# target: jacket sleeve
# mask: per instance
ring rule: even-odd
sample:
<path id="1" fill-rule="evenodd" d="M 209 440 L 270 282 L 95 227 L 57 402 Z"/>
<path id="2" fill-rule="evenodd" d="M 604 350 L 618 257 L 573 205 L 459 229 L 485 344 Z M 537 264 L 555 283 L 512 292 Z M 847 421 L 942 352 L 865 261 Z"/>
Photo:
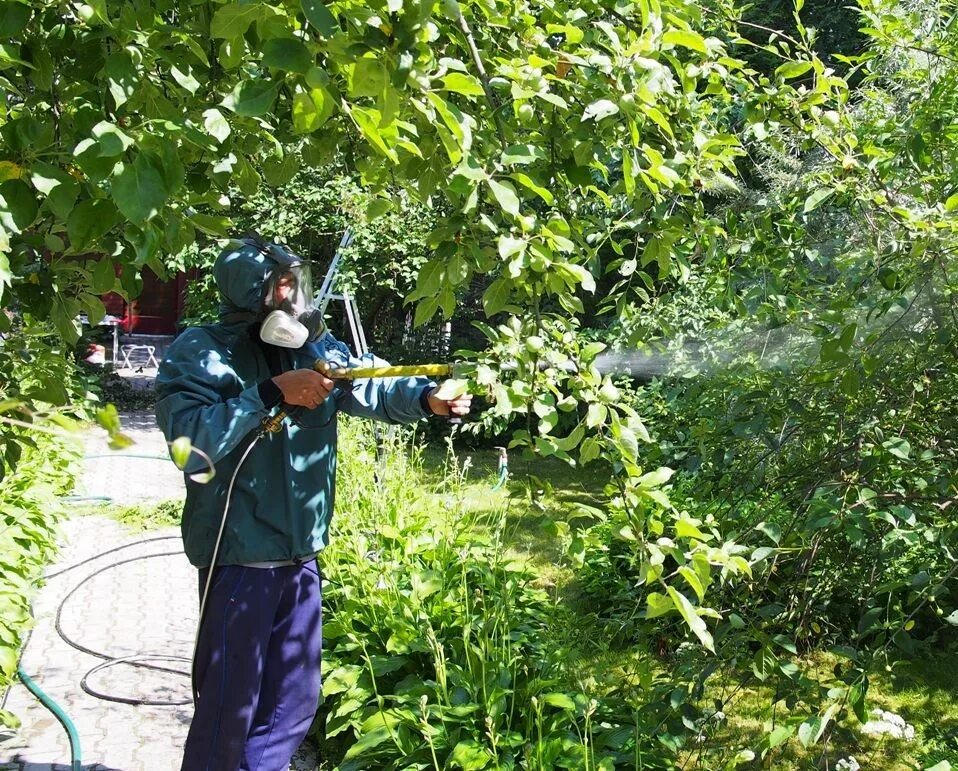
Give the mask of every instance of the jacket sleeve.
<path id="1" fill-rule="evenodd" d="M 436 385 L 431 379 L 423 377 L 397 377 L 393 378 L 364 378 L 346 382 L 338 390 L 337 407 L 347 414 L 374 419 L 389 423 L 411 423 L 432 415 L 427 406 L 422 394 Z M 327 354 L 336 353 L 335 358 L 346 360 L 348 367 L 388 366 L 388 362 L 368 353 L 361 359 L 351 355 L 347 346 L 328 335 L 326 340 Z"/>
<path id="2" fill-rule="evenodd" d="M 159 368 L 156 383 L 157 400 L 156 409 L 157 423 L 169 443 L 184 435 L 215 464 L 236 448 L 244 437 L 259 426 L 270 410 L 264 405 L 257 386 L 246 388 L 233 397 L 224 397 L 224 390 L 235 381 L 235 373 L 215 346 L 202 345 L 187 333 L 173 346 Z M 208 460 L 192 452 L 184 470 L 188 475 L 208 470 Z"/>

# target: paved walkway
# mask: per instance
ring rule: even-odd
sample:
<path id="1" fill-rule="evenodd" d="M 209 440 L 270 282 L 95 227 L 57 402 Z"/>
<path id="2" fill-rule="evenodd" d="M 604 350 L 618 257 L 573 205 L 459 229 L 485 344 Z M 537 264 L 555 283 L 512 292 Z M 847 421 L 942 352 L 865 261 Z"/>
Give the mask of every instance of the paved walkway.
<path id="1" fill-rule="evenodd" d="M 137 706 L 98 699 L 81 690 L 80 682 L 89 671 L 104 660 L 69 646 L 56 631 L 57 614 L 62 633 L 87 648 L 114 657 L 145 653 L 184 657 L 185 661 L 158 661 L 153 663 L 188 672 L 197 617 L 196 574 L 183 555 L 176 528 L 136 535 L 104 516 L 76 516 L 63 524 L 63 543 L 58 563 L 49 569 L 47 583 L 34 600 L 36 624 L 22 657 L 22 668 L 69 714 L 79 732 L 84 770 L 91 771 L 176 771 L 192 711 L 191 706 Z M 16 733 L 0 733 L 0 771 L 69 771 L 71 755 L 66 733 L 56 719 L 19 684 L 10 689 L 5 706 L 21 718 L 23 725 Z M 171 462 L 106 455 L 88 460 L 79 495 L 106 496 L 125 504 L 182 497 L 182 478 Z M 88 676 L 89 689 L 124 698 L 189 702 L 189 676 L 119 665 Z M 121 454 L 162 454 L 166 446 L 150 415 L 124 415 L 123 426 L 136 444 Z M 291 767 L 297 771 L 314 771 L 317 760 L 302 750 Z M 90 434 L 86 450 L 89 456 L 107 452 L 102 437 Z M 136 543 L 106 556 L 83 562 L 109 549 Z M 144 538 L 173 537 L 136 545 Z M 100 573 L 105 566 L 130 560 Z"/>

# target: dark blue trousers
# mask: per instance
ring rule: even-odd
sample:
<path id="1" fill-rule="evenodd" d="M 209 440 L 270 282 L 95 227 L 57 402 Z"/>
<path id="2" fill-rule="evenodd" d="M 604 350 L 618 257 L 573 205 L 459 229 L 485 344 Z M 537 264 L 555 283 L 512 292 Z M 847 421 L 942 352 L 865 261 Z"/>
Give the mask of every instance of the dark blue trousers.
<path id="1" fill-rule="evenodd" d="M 185 748 L 182 771 L 285 771 L 291 758 L 305 736 L 317 711 L 321 684 L 321 585 L 315 560 L 301 565 L 272 568 L 225 566 L 216 569 L 201 630 L 194 667 L 195 685 L 199 693 Z M 207 569 L 199 570 L 200 594 L 205 586 Z"/>

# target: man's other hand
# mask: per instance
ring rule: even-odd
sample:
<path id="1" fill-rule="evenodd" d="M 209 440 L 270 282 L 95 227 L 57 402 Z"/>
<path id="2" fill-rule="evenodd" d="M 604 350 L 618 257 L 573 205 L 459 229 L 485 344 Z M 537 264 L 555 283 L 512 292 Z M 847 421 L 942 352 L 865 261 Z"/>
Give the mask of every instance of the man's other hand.
<path id="1" fill-rule="evenodd" d="M 312 409 L 318 406 L 329 396 L 335 385 L 334 381 L 311 369 L 298 369 L 285 372 L 272 378 L 283 394 L 283 401 L 289 405 L 306 407 Z"/>
<path id="2" fill-rule="evenodd" d="M 468 393 L 463 394 L 453 399 L 446 400 L 439 398 L 436 394 L 439 390 L 438 386 L 432 390 L 427 396 L 428 403 L 434 415 L 447 416 L 451 415 L 461 417 L 467 415 L 470 411 L 471 407 L 472 395 Z"/>

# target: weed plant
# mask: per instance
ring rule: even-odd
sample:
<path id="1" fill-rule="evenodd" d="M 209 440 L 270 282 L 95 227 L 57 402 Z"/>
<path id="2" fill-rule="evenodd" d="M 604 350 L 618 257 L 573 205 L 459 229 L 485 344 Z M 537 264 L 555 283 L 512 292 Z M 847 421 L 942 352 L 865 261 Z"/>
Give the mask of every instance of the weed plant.
<path id="1" fill-rule="evenodd" d="M 337 511 L 332 540 L 321 559 L 324 581 L 324 703 L 316 730 L 325 755 L 343 771 L 373 768 L 386 769 L 609 769 L 631 765 L 637 749 L 634 711 L 619 696 L 589 693 L 573 686 L 561 642 L 564 612 L 535 582 L 537 576 L 528 562 L 509 557 L 503 542 L 505 507 L 474 511 L 465 505 L 462 486 L 469 468 L 450 458 L 438 494 L 444 505 L 426 508 L 419 487 L 422 455 L 407 433 L 389 437 L 379 452 L 354 423 L 345 423 L 342 433 L 354 451 L 341 454 Z"/>

